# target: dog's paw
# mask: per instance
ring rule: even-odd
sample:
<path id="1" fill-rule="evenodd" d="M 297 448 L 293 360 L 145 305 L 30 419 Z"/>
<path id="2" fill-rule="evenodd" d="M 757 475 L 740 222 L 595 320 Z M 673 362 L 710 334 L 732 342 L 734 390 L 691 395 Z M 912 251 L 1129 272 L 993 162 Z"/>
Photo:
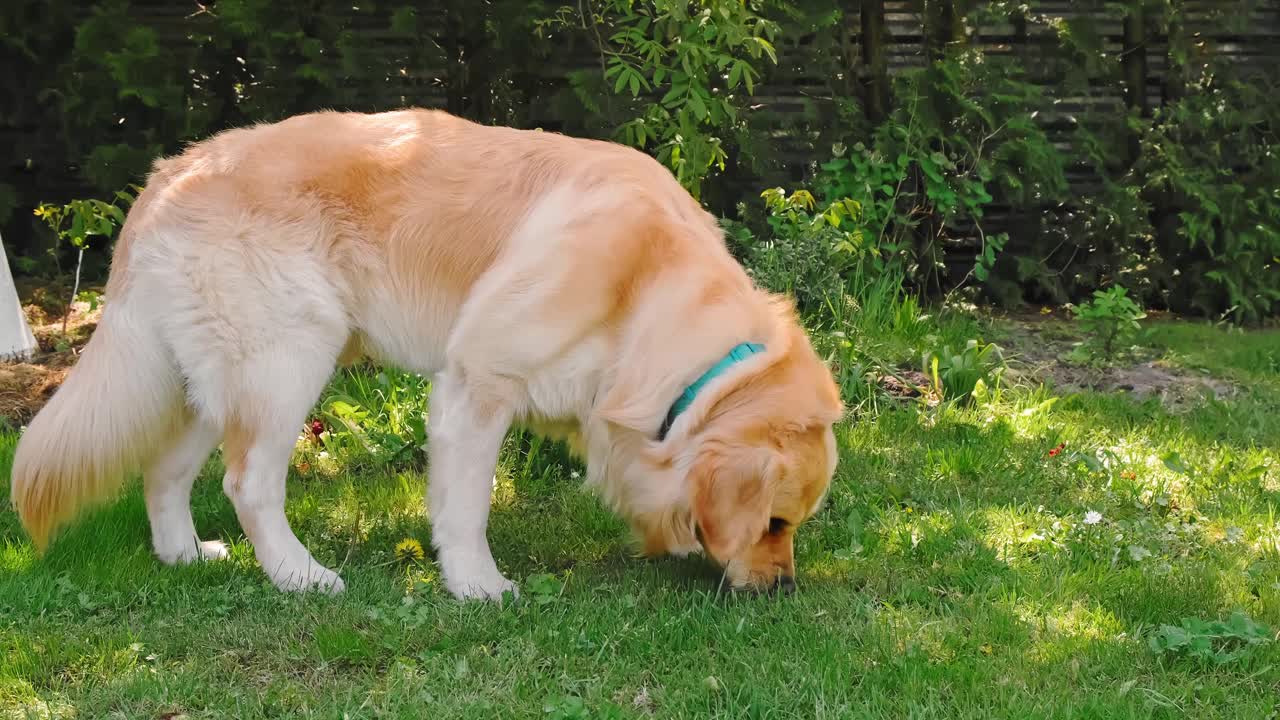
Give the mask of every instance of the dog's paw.
<path id="1" fill-rule="evenodd" d="M 200 542 L 198 546 L 198 555 L 200 559 L 212 561 L 225 559 L 229 557 L 229 550 L 227 546 L 224 542 L 215 540 L 206 541 Z"/>
<path id="2" fill-rule="evenodd" d="M 179 548 L 156 551 L 156 555 L 161 562 L 167 565 L 184 565 L 204 560 L 213 561 L 226 559 L 230 554 L 225 542 L 212 540 L 185 545 Z"/>
<path id="3" fill-rule="evenodd" d="M 280 590 L 288 592 L 296 592 L 317 591 L 329 594 L 337 594 L 343 592 L 345 588 L 345 583 L 338 574 L 324 567 L 313 562 L 302 568 L 290 570 L 281 569 L 271 574 L 271 580 Z"/>
<path id="4" fill-rule="evenodd" d="M 447 581 L 446 584 L 451 593 L 460 600 L 484 600 L 503 601 L 505 593 L 510 592 L 515 599 L 519 594 L 517 585 L 500 574 L 496 572 L 490 575 L 462 578 Z"/>
<path id="5" fill-rule="evenodd" d="M 454 597 L 461 600 L 482 599 L 501 601 L 505 593 L 510 592 L 515 596 L 519 596 L 517 586 L 503 575 L 497 567 L 486 545 L 476 548 L 446 547 L 438 548 L 438 559 L 446 587 Z"/>

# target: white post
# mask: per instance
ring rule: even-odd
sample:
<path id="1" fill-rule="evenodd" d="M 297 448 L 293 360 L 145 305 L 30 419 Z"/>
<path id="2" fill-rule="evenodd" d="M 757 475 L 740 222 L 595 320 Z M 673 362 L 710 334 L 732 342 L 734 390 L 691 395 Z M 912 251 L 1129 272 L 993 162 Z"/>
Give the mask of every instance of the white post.
<path id="1" fill-rule="evenodd" d="M 7 262 L 7 256 L 4 251 L 2 238 L 0 238 L 0 262 L 3 266 L 0 275 L 0 361 L 23 361 L 30 360 L 38 346 L 22 309 L 14 281 Z"/>

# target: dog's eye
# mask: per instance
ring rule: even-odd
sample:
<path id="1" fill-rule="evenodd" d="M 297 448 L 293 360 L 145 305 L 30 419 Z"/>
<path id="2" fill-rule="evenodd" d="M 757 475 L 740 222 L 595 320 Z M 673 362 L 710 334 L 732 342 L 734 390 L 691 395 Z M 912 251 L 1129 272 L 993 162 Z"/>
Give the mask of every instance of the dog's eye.
<path id="1" fill-rule="evenodd" d="M 770 519 L 768 531 L 769 535 L 776 535 L 782 532 L 787 527 L 788 523 L 785 519 L 774 517 Z"/>

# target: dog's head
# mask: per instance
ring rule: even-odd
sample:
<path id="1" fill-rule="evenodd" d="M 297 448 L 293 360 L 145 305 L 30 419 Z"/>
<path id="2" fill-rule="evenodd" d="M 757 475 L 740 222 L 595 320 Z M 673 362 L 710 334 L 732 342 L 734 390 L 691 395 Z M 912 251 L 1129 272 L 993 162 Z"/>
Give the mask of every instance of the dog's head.
<path id="1" fill-rule="evenodd" d="M 685 553 L 699 550 L 724 568 L 727 579 L 734 589 L 794 589 L 795 568 L 793 546 L 795 531 L 820 508 L 829 488 L 838 458 L 833 427 L 844 411 L 831 372 L 814 352 L 802 330 L 796 327 L 773 355 L 745 368 L 692 408 L 682 427 L 668 440 L 631 456 L 625 472 L 628 498 L 619 503 L 642 538 L 646 554 Z"/>
<path id="2" fill-rule="evenodd" d="M 828 490 L 835 464 L 834 436 L 829 425 L 759 428 L 737 437 L 705 441 L 688 476 L 689 512 L 697 540 L 708 557 L 724 567 L 728 581 L 734 588 L 791 590 L 795 587 L 794 535 L 798 527 L 818 510 Z"/>
<path id="3" fill-rule="evenodd" d="M 686 479 L 689 512 L 696 538 L 708 557 L 722 565 L 733 588 L 794 589 L 794 534 L 799 526 L 817 512 L 827 494 L 836 467 L 837 453 L 832 426 L 843 414 L 838 392 L 830 373 L 803 338 L 798 337 L 783 357 L 737 384 L 715 400 L 706 416 L 700 433 L 690 439 L 694 455 Z"/>

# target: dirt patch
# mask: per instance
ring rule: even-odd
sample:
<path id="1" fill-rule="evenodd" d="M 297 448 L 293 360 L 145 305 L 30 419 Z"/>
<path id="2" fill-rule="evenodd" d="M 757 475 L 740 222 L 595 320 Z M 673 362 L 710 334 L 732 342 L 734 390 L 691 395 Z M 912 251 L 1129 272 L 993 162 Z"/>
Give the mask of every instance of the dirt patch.
<path id="1" fill-rule="evenodd" d="M 67 368 L 57 369 L 41 365 L 23 363 L 0 365 L 0 415 L 14 425 L 26 424 L 52 395 L 65 378 Z"/>
<path id="2" fill-rule="evenodd" d="M 1060 365 L 1049 373 L 1055 386 L 1066 391 L 1088 390 L 1106 392 L 1125 392 L 1137 398 L 1158 397 L 1167 406 L 1180 407 L 1200 400 L 1207 396 L 1221 400 L 1235 395 L 1238 389 L 1229 382 L 1177 368 L 1160 365 L 1157 360 L 1132 366 L 1097 369 Z"/>
<path id="3" fill-rule="evenodd" d="M 1063 392 L 1077 392 L 1084 391 L 1125 393 L 1140 399 L 1156 397 L 1169 409 L 1181 409 L 1207 398 L 1224 399 L 1235 395 L 1239 391 L 1232 383 L 1198 372 L 1172 366 L 1152 356 L 1132 358 L 1129 363 L 1103 367 L 1090 367 L 1069 363 L 1064 359 L 1080 340 L 1070 322 L 1053 317 L 1024 317 L 1008 319 L 1005 323 L 1008 335 L 1003 340 L 1010 357 L 1010 379 L 1021 379 L 1048 384 Z"/>
<path id="4" fill-rule="evenodd" d="M 883 375 L 878 378 L 877 383 L 881 389 L 889 396 L 897 398 L 917 398 L 930 391 L 930 379 L 920 371 L 903 369 L 898 371 L 896 375 Z"/>
<path id="5" fill-rule="evenodd" d="M 27 423 L 48 400 L 61 384 L 97 325 L 102 309 L 98 307 L 91 311 L 88 303 L 76 303 L 67 320 L 64 332 L 62 315 L 51 310 L 44 297 L 28 298 L 23 308 L 39 347 L 30 362 L 7 362 L 0 364 L 0 417 L 15 426 Z"/>

